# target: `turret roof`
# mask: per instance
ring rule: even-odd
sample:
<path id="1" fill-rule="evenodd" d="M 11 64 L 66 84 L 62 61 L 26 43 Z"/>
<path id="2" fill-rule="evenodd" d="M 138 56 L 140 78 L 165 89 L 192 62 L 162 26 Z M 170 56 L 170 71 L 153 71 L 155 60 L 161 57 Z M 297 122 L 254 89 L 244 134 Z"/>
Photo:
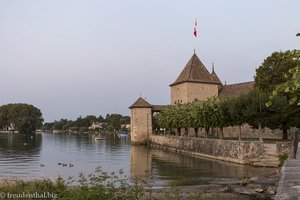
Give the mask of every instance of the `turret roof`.
<path id="1" fill-rule="evenodd" d="M 215 72 L 213 68 L 211 75 L 215 81 L 219 83 L 220 84 L 222 84 L 221 80 L 219 78 Z"/>
<path id="2" fill-rule="evenodd" d="M 151 108 L 152 106 L 151 104 L 146 101 L 146 100 L 141 97 L 140 97 L 128 108 L 132 109 L 130 108 Z"/>
<path id="3" fill-rule="evenodd" d="M 173 82 L 170 86 L 176 85 L 185 82 L 192 82 L 205 83 L 220 84 L 222 83 L 218 80 L 215 80 L 214 78 L 209 72 L 203 64 L 195 53 L 193 55 L 184 68 L 174 83 Z"/>

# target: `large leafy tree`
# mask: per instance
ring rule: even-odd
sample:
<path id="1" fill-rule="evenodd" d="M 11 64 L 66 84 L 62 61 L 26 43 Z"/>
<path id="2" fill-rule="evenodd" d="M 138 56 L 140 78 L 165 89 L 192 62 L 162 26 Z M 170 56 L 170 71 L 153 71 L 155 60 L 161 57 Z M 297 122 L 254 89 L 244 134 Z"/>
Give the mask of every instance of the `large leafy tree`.
<path id="1" fill-rule="evenodd" d="M 288 121 L 291 122 L 291 126 L 298 127 L 299 129 L 300 125 L 300 66 L 298 66 L 294 68 L 290 70 L 289 70 L 288 74 L 285 74 L 285 76 L 289 76 L 292 77 L 285 82 L 276 86 L 276 87 L 271 96 L 269 98 L 271 99 L 267 102 L 267 106 L 272 107 L 273 105 L 274 100 L 278 99 L 278 97 L 281 97 L 287 99 L 289 104 L 289 118 L 292 118 Z"/>
<path id="2" fill-rule="evenodd" d="M 281 84 L 277 85 L 275 89 L 273 91 L 271 97 L 270 95 L 270 99 L 274 98 L 276 96 L 284 96 L 289 100 L 289 104 L 292 106 L 297 105 L 295 106 L 300 106 L 300 63 L 298 66 L 294 68 L 289 70 L 288 73 L 284 74 L 287 79 L 287 81 Z M 270 100 L 267 105 L 271 105 L 272 102 Z M 289 79 L 287 78 L 290 77 Z"/>
<path id="3" fill-rule="evenodd" d="M 272 92 L 276 87 L 276 86 L 285 82 L 290 78 L 292 77 L 288 76 L 283 75 L 289 71 L 289 70 L 299 66 L 300 60 L 299 50 L 291 50 L 293 51 L 278 52 L 274 52 L 271 56 L 267 57 L 259 68 L 256 69 L 256 74 L 254 78 L 255 80 L 255 87 L 265 92 Z"/>
<path id="4" fill-rule="evenodd" d="M 268 98 L 267 94 L 259 90 L 255 89 L 254 89 L 245 96 L 246 106 L 246 107 L 243 111 L 243 115 L 244 115 L 248 124 L 255 128 L 265 127 L 267 126 L 266 121 L 265 121 L 269 114 L 267 109 L 266 102 Z"/>
<path id="5" fill-rule="evenodd" d="M 0 107 L 0 117 L 2 129 L 4 127 L 8 127 L 12 125 L 14 126 L 17 131 L 24 133 L 31 133 L 42 126 L 42 124 L 43 120 L 41 111 L 37 108 L 32 105 L 17 103 L 19 104 L 10 104 L 4 105 Z"/>
<path id="6" fill-rule="evenodd" d="M 283 132 L 283 139 L 287 139 L 287 130 L 291 127 L 295 126 L 299 126 L 298 117 L 299 119 L 299 106 L 297 107 L 299 103 L 300 84 L 299 80 L 300 76 L 299 72 L 300 62 L 300 50 L 293 50 L 291 51 L 279 52 L 275 52 L 270 56 L 264 60 L 263 64 L 256 70 L 255 83 L 256 88 L 266 93 L 271 99 L 265 104 L 269 107 L 268 110 L 269 114 L 266 118 L 266 126 L 270 128 L 280 128 Z"/>
<path id="7" fill-rule="evenodd" d="M 294 112 L 295 110 L 289 105 L 288 101 L 285 97 L 279 96 L 272 98 L 272 105 L 268 107 L 269 114 L 267 118 L 266 117 L 267 125 L 268 127 L 272 129 L 279 129 L 283 131 L 283 138 L 281 139 L 288 139 L 287 134 L 287 130 L 294 126 L 295 118 Z"/>

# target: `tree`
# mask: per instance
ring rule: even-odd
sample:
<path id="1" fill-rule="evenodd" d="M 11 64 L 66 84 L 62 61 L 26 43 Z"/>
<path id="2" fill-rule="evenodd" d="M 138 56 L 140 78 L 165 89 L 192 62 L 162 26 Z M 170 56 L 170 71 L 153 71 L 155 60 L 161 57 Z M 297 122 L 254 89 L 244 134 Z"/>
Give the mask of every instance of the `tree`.
<path id="1" fill-rule="evenodd" d="M 280 96 L 278 95 L 284 96 L 289 100 L 289 104 L 292 106 L 295 105 L 300 106 L 300 65 L 298 65 L 298 66 L 294 68 L 289 70 L 288 73 L 284 74 L 287 79 L 287 81 L 281 84 L 277 85 L 275 89 L 273 91 L 271 97 L 270 95 L 270 100 L 276 96 Z M 273 101 L 269 101 L 267 105 L 270 106 L 272 102 Z M 288 80 L 288 77 L 292 77 L 290 78 Z"/>
<path id="2" fill-rule="evenodd" d="M 123 124 L 130 124 L 130 117 L 128 116 L 122 116 L 120 120 L 120 123 Z"/>
<path id="3" fill-rule="evenodd" d="M 267 126 L 272 129 L 277 129 L 277 128 L 283 131 L 283 138 L 281 139 L 288 139 L 287 136 L 287 130 L 291 128 L 294 125 L 295 121 L 295 113 L 293 107 L 290 106 L 286 97 L 281 96 L 277 96 L 272 99 L 272 105 L 268 107 L 269 114 L 267 118 L 266 119 Z"/>
<path id="4" fill-rule="evenodd" d="M 104 119 L 102 115 L 101 115 L 97 118 L 97 122 L 104 122 L 105 119 Z"/>
<path id="5" fill-rule="evenodd" d="M 230 112 L 230 105 L 229 100 L 223 100 L 225 101 L 220 101 L 218 105 L 218 109 L 219 121 L 217 125 L 219 128 L 221 132 L 221 138 L 224 138 L 223 129 L 225 127 L 234 125 L 233 124 L 233 123 Z"/>
<path id="6" fill-rule="evenodd" d="M 120 121 L 122 117 L 122 115 L 118 114 L 110 114 L 112 115 L 107 114 L 105 120 L 108 123 L 107 128 L 110 131 L 115 131 L 120 130 L 121 126 L 121 122 Z"/>
<path id="7" fill-rule="evenodd" d="M 256 74 L 254 78 L 255 80 L 255 87 L 265 92 L 269 93 L 273 91 L 276 87 L 276 86 L 285 82 L 291 77 L 287 76 L 282 76 L 286 73 L 291 69 L 296 67 L 299 66 L 300 61 L 300 57 L 299 50 L 291 50 L 293 51 L 278 52 L 274 52 L 271 56 L 267 57 L 259 68 L 256 69 Z"/>
<path id="8" fill-rule="evenodd" d="M 41 111 L 37 108 L 32 105 L 31 105 L 19 103 L 17 104 L 9 104 L 1 106 L 0 109 L 1 126 L 8 127 L 12 125 L 16 128 L 15 129 L 22 133 L 31 133 L 42 126 L 42 124 L 43 120 Z"/>
<path id="9" fill-rule="evenodd" d="M 243 95 L 241 96 L 232 98 L 230 101 L 229 106 L 229 111 L 231 115 L 230 117 L 231 117 L 233 124 L 234 125 L 239 126 L 239 140 L 241 140 L 241 127 L 247 120 L 247 116 L 244 115 L 244 110 L 246 109 L 247 105 L 247 101 L 245 96 Z"/>
<path id="10" fill-rule="evenodd" d="M 46 122 L 48 123 L 44 123 L 43 126 L 43 130 L 53 130 L 54 122 Z"/>
<path id="11" fill-rule="evenodd" d="M 69 127 L 65 126 L 70 122 L 66 119 L 61 119 L 58 121 L 55 120 L 53 123 L 53 127 L 51 127 L 55 130 L 65 130 Z"/>
<path id="12" fill-rule="evenodd" d="M 0 128 L 7 130 L 8 126 L 9 126 L 8 115 L 8 110 L 9 106 L 1 106 L 0 109 Z"/>
<path id="13" fill-rule="evenodd" d="M 91 126 L 93 122 L 96 122 L 97 121 L 97 117 L 93 115 L 87 115 L 85 118 L 85 119 L 87 122 L 88 126 Z"/>

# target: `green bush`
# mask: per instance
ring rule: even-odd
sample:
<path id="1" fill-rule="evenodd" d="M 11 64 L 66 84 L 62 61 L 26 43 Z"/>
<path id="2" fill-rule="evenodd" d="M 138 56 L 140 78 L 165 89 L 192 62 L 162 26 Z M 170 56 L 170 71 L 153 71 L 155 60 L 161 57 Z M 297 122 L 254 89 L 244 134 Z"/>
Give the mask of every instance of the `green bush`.
<path id="1" fill-rule="evenodd" d="M 123 170 L 119 170 L 119 174 L 109 173 L 102 171 L 101 167 L 97 167 L 95 172 L 91 173 L 86 176 L 80 172 L 79 178 L 76 182 L 73 177 L 69 177 L 66 181 L 60 177 L 53 181 L 49 179 L 27 180 L 29 181 L 19 180 L 0 184 L 0 192 L 7 194 L 23 194 L 21 193 L 29 194 L 33 194 L 35 193 L 42 194 L 45 192 L 53 194 L 53 198 L 42 198 L 45 199 L 80 200 L 119 200 L 123 199 L 134 200 L 143 199 L 144 194 L 144 190 L 142 185 L 138 182 L 137 182 L 132 185 L 129 184 L 127 178 L 123 174 Z M 34 197 L 32 198 L 25 198 L 28 199 L 37 199 Z M 7 197 L 7 199 L 13 199 L 8 197 Z"/>
<path id="2" fill-rule="evenodd" d="M 288 155 L 286 154 L 282 154 L 284 155 L 279 155 L 279 166 L 283 166 L 283 165 L 285 161 L 286 159 L 287 161 Z"/>

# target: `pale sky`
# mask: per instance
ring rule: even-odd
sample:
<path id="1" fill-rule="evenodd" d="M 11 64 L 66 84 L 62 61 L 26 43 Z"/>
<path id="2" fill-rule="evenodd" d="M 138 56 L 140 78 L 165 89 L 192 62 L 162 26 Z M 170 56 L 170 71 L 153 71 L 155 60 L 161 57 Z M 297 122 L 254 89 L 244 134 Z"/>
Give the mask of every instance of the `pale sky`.
<path id="1" fill-rule="evenodd" d="M 130 114 L 128 107 L 142 94 L 151 104 L 170 104 L 170 85 L 175 80 L 192 55 L 195 47 L 197 54 L 209 71 L 214 61 L 216 72 L 224 84 L 225 79 L 228 84 L 253 80 L 256 68 L 274 51 L 296 49 L 300 48 L 300 37 L 296 37 L 296 33 L 300 32 L 300 0 L 253 0 L 249 1 L 233 0 L 147 0 L 27 0 L 0 0 L 0 104 L 15 103 L 28 103 L 40 108 L 47 122 L 62 118 L 75 119 L 80 115 L 93 114 L 97 116 L 111 113 Z M 198 37 L 196 42 L 193 32 L 195 17 L 198 23 Z"/>

